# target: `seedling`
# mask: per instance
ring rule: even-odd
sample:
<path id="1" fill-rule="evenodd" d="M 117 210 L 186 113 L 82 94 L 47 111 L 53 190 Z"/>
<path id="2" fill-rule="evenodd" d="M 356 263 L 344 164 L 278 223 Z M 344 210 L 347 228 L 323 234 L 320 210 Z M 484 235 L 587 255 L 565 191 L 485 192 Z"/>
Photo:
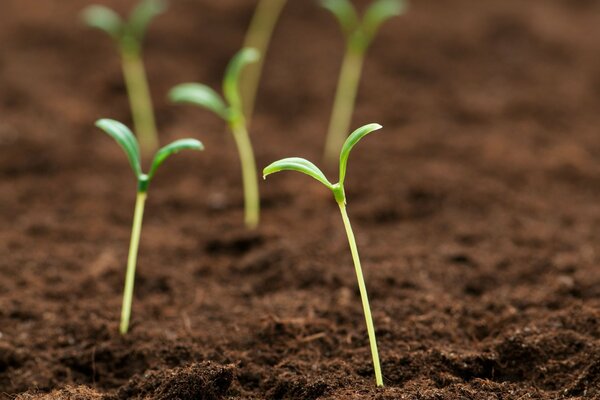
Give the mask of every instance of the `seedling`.
<path id="1" fill-rule="evenodd" d="M 84 21 L 90 26 L 106 32 L 115 42 L 121 55 L 122 67 L 130 104 L 135 131 L 138 137 L 141 148 L 144 155 L 153 153 L 158 147 L 159 142 L 156 127 L 151 96 L 142 57 L 142 42 L 148 26 L 155 17 L 165 11 L 166 3 L 161 0 L 141 0 L 131 13 L 127 21 L 122 20 L 120 16 L 112 10 L 104 6 L 94 5 L 87 7 L 82 14 Z"/>
<path id="2" fill-rule="evenodd" d="M 360 292 L 370 344 L 377 386 L 383 386 L 383 382 L 377 346 L 375 331 L 366 288 L 361 266 L 357 245 L 346 209 L 346 199 L 344 187 L 344 183 L 348 158 L 351 150 L 358 141 L 368 134 L 381 128 L 381 125 L 373 123 L 364 126 L 351 133 L 342 147 L 339 160 L 339 182 L 334 184 L 329 181 L 321 170 L 308 160 L 296 157 L 283 159 L 275 162 L 263 169 L 263 178 L 273 173 L 285 170 L 301 172 L 315 179 L 331 190 L 339 207 L 346 232 L 354 264 Z"/>
<path id="3" fill-rule="evenodd" d="M 327 163 L 332 164 L 341 148 L 350 127 L 365 56 L 368 49 L 381 25 L 390 18 L 401 14 L 405 11 L 407 4 L 402 0 L 375 0 L 367 9 L 361 21 L 357 12 L 350 0 L 321 0 L 321 5 L 335 15 L 340 25 L 346 40 L 346 49 L 340 74 L 327 136 L 324 157 Z"/>
<path id="4" fill-rule="evenodd" d="M 186 103 L 196 105 L 210 110 L 225 120 L 228 124 L 236 143 L 241 163 L 245 203 L 245 223 L 247 227 L 254 228 L 258 225 L 260 210 L 257 170 L 251 142 L 249 136 L 239 88 L 240 84 L 240 75 L 245 66 L 258 61 L 260 54 L 255 48 L 244 48 L 236 54 L 228 65 L 223 82 L 223 92 L 225 100 L 215 91 L 204 84 L 188 83 L 178 85 L 171 90 L 169 94 L 171 101 L 178 103 Z"/>
<path id="5" fill-rule="evenodd" d="M 256 48 L 263 56 L 254 65 L 250 65 L 243 71 L 241 79 L 241 91 L 244 104 L 244 115 L 246 116 L 248 127 L 253 114 L 256 95 L 262 73 L 264 61 L 275 26 L 283 8 L 288 0 L 260 0 L 256 9 L 245 38 L 244 47 L 251 48 Z"/>
<path id="6" fill-rule="evenodd" d="M 185 149 L 196 150 L 203 150 L 204 146 L 200 141 L 193 139 L 185 139 L 177 140 L 157 151 L 155 155 L 148 174 L 143 173 L 141 167 L 139 144 L 130 129 L 120 122 L 109 119 L 101 119 L 96 122 L 96 126 L 108 134 L 120 145 L 127 155 L 130 164 L 137 179 L 137 194 L 127 267 L 120 326 L 120 334 L 126 334 L 128 330 L 131 312 L 137 258 L 144 208 L 149 185 L 160 165 L 171 155 Z"/>

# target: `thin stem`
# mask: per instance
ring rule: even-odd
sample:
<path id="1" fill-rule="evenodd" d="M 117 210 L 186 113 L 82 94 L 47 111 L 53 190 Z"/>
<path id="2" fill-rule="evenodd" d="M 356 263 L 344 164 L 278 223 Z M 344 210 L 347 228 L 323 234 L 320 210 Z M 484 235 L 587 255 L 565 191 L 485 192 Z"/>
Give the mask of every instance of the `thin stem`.
<path id="1" fill-rule="evenodd" d="M 135 131 L 139 141 L 143 153 L 147 155 L 155 151 L 158 147 L 159 142 L 157 133 L 152 101 L 145 70 L 141 56 L 139 52 L 122 50 L 122 67 L 130 104 Z"/>
<path id="2" fill-rule="evenodd" d="M 248 228 L 255 229 L 259 222 L 260 212 L 260 205 L 258 185 L 258 179 L 255 160 L 252 145 L 246 128 L 244 122 L 239 122 L 230 124 L 239 154 L 241 165 L 243 182 L 245 207 L 245 223 Z"/>
<path id="3" fill-rule="evenodd" d="M 241 84 L 241 92 L 244 103 L 244 114 L 247 120 L 248 126 L 253 115 L 256 96 L 263 68 L 266 55 L 276 23 L 287 0 L 260 0 L 258 4 L 245 38 L 244 47 L 251 47 L 257 49 L 261 56 L 257 63 L 246 66 L 242 73 Z"/>
<path id="4" fill-rule="evenodd" d="M 359 84 L 364 61 L 364 51 L 359 50 L 348 44 L 339 79 L 327 136 L 324 158 L 327 163 L 333 164 L 336 160 L 349 132 Z"/>
<path id="5" fill-rule="evenodd" d="M 147 196 L 147 192 L 138 192 L 136 200 L 135 210 L 131 238 L 128 259 L 125 283 L 122 308 L 120 328 L 120 333 L 124 335 L 128 332 L 130 318 L 134 286 L 136 265 L 141 231 L 145 203 Z"/>
<path id="6" fill-rule="evenodd" d="M 383 381 L 377 345 L 374 325 L 372 317 L 366 288 L 355 238 L 353 232 L 347 213 L 344 201 L 338 201 L 339 206 L 346 231 L 355 268 L 366 322 L 369 339 L 373 362 L 377 386 L 383 387 Z"/>

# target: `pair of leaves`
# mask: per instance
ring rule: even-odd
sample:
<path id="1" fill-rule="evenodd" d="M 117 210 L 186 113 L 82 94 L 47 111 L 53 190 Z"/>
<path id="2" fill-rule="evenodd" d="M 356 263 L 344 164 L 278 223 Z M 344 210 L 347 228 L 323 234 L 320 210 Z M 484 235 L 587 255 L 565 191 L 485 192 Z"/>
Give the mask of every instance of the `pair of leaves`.
<path id="1" fill-rule="evenodd" d="M 402 14 L 407 9 L 407 4 L 405 0 L 375 0 L 367 9 L 361 21 L 355 8 L 349 0 L 321 0 L 322 6 L 334 14 L 338 21 L 345 35 L 349 38 L 358 31 L 361 31 L 366 37 L 368 41 L 372 40 L 381 25 L 388 19 Z"/>
<path id="2" fill-rule="evenodd" d="M 382 128 L 382 126 L 376 123 L 372 123 L 359 128 L 349 135 L 343 146 L 340 154 L 339 175 L 339 180 L 338 184 L 332 184 L 318 167 L 311 162 L 305 159 L 296 157 L 282 159 L 271 164 L 263 169 L 263 178 L 271 174 L 281 171 L 287 170 L 301 172 L 315 179 L 333 191 L 340 187 L 342 191 L 346 175 L 347 164 L 350 153 L 353 147 L 364 137 L 368 134 Z"/>
<path id="3" fill-rule="evenodd" d="M 242 115 L 242 101 L 240 93 L 240 79 L 241 73 L 245 66 L 258 61 L 260 57 L 260 53 L 255 48 L 242 48 L 232 59 L 227 67 L 223 81 L 222 89 L 225 101 L 216 91 L 204 84 L 192 83 L 186 83 L 178 85 L 171 89 L 169 96 L 170 100 L 177 103 L 184 103 L 193 104 L 207 109 L 214 112 L 225 120 L 230 121 L 238 116 Z"/>
<path id="4" fill-rule="evenodd" d="M 96 126 L 113 138 L 123 149 L 136 176 L 138 182 L 143 180 L 149 182 L 151 181 L 160 165 L 170 156 L 182 150 L 195 150 L 199 151 L 204 149 L 203 143 L 195 139 L 183 139 L 177 140 L 163 147 L 157 151 L 153 160 L 149 171 L 147 175 L 142 172 L 139 146 L 137 140 L 129 128 L 123 124 L 115 120 L 109 119 L 101 119 L 96 122 Z"/>
<path id="5" fill-rule="evenodd" d="M 138 44 L 142 41 L 148 26 L 155 17 L 165 11 L 167 7 L 167 3 L 163 0 L 142 0 L 132 11 L 127 21 L 125 21 L 114 11 L 104 6 L 98 5 L 93 5 L 88 7 L 82 12 L 82 16 L 85 22 L 90 26 L 101 30 L 107 33 L 114 39 L 120 42 L 129 39 L 134 39 Z"/>

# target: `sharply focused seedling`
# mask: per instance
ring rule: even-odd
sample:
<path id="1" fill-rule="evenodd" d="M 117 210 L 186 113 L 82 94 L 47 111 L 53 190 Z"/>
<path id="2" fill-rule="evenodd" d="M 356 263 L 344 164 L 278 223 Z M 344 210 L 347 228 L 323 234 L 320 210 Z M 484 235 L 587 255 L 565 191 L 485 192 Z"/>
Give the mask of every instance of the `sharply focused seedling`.
<path id="1" fill-rule="evenodd" d="M 200 141 L 193 139 L 185 139 L 177 140 L 157 151 L 155 155 L 148 174 L 142 173 L 139 146 L 132 132 L 123 124 L 117 121 L 108 119 L 101 119 L 96 122 L 96 126 L 108 134 L 122 147 L 126 154 L 137 180 L 137 194 L 127 267 L 120 326 L 120 334 L 126 334 L 128 330 L 130 317 L 134 285 L 136 264 L 143 216 L 148 187 L 158 168 L 167 158 L 173 154 L 185 149 L 196 150 L 205 149 Z"/>
<path id="2" fill-rule="evenodd" d="M 376 0 L 369 6 L 361 21 L 355 8 L 349 0 L 321 0 L 322 6 L 334 14 L 340 25 L 346 39 L 346 49 L 339 78 L 334 104 L 327 135 L 324 158 L 329 163 L 333 163 L 345 139 L 350 126 L 366 52 L 380 27 L 387 19 L 402 14 L 406 8 L 406 3 L 402 0 Z"/>
<path id="3" fill-rule="evenodd" d="M 346 232 L 356 272 L 363 308 L 370 344 L 377 386 L 383 386 L 383 382 L 377 346 L 375 331 L 366 288 L 361 266 L 358 250 L 352 228 L 346 210 L 346 199 L 344 185 L 347 163 L 350 152 L 356 143 L 363 137 L 372 132 L 381 128 L 380 124 L 370 124 L 362 127 L 353 132 L 346 140 L 342 147 L 339 160 L 339 182 L 334 184 L 329 181 L 321 170 L 308 160 L 296 157 L 283 159 L 275 162 L 263 169 L 263 178 L 273 173 L 285 170 L 297 171 L 305 174 L 315 179 L 331 190 L 339 207 Z"/>
<path id="4" fill-rule="evenodd" d="M 252 228 L 256 227 L 259 221 L 260 205 L 258 186 L 258 179 L 253 149 L 248 133 L 240 89 L 240 75 L 245 66 L 259 60 L 261 54 L 254 48 L 244 48 L 236 54 L 228 65 L 223 82 L 223 93 L 225 100 L 215 91 L 204 84 L 192 83 L 186 83 L 178 85 L 171 90 L 169 94 L 171 101 L 179 103 L 186 103 L 203 107 L 213 112 L 225 120 L 228 124 L 236 143 L 241 163 L 245 202 L 245 222 L 247 227 Z"/>
<path id="5" fill-rule="evenodd" d="M 152 19 L 166 10 L 166 3 L 161 0 L 142 0 L 133 10 L 126 22 L 120 16 L 112 10 L 104 6 L 94 5 L 87 7 L 82 14 L 84 20 L 89 26 L 97 28 L 107 33 L 116 42 L 121 55 L 124 78 L 127 90 L 136 134 L 139 140 L 143 154 L 149 154 L 155 151 L 159 144 L 150 92 L 142 57 L 142 42 L 148 26 Z"/>
<path id="6" fill-rule="evenodd" d="M 244 47 L 257 49 L 262 56 L 255 64 L 247 66 L 242 73 L 240 89 L 243 101 L 244 114 L 246 117 L 248 126 L 253 115 L 256 96 L 263 69 L 263 65 L 275 25 L 287 0 L 260 0 L 257 6 L 245 38 Z"/>

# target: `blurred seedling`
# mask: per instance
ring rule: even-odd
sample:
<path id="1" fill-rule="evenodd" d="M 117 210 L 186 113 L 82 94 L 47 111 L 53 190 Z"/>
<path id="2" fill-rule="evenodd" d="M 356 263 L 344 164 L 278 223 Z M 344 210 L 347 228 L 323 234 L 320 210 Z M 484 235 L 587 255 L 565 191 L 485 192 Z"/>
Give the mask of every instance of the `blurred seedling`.
<path id="1" fill-rule="evenodd" d="M 131 13 L 125 22 L 116 12 L 104 6 L 98 5 L 92 5 L 83 10 L 82 17 L 88 25 L 106 32 L 115 42 L 120 52 L 125 84 L 127 89 L 135 131 L 144 155 L 149 155 L 157 149 L 159 144 L 152 101 L 142 57 L 142 43 L 149 24 L 157 16 L 166 10 L 166 2 L 159 0 L 141 0 Z"/>
<path id="2" fill-rule="evenodd" d="M 163 147 L 156 152 L 148 174 L 142 173 L 139 146 L 135 137 L 129 128 L 120 122 L 109 119 L 101 119 L 96 122 L 96 126 L 113 138 L 122 148 L 126 154 L 137 180 L 137 193 L 133 224 L 127 266 L 120 325 L 120 334 L 126 334 L 129 327 L 134 286 L 136 265 L 145 203 L 147 196 L 148 187 L 160 165 L 170 156 L 182 150 L 204 150 L 203 144 L 199 141 L 194 139 L 183 139 L 177 140 Z"/>
<path id="3" fill-rule="evenodd" d="M 352 149 L 358 141 L 368 134 L 381 128 L 380 124 L 368 124 L 354 131 L 346 140 L 342 147 L 339 159 L 339 182 L 334 184 L 329 181 L 321 170 L 311 162 L 305 159 L 296 157 L 283 159 L 275 162 L 263 169 L 263 178 L 269 175 L 284 170 L 301 172 L 315 179 L 332 191 L 335 200 L 339 207 L 346 232 L 358 282 L 369 339 L 377 386 L 383 386 L 383 381 L 377 346 L 376 336 L 367 293 L 357 246 L 346 208 L 346 199 L 344 187 L 348 157 Z"/>
<path id="4" fill-rule="evenodd" d="M 329 164 L 333 164 L 343 144 L 350 127 L 363 66 L 366 53 L 381 25 L 387 20 L 395 16 L 401 15 L 407 9 L 407 4 L 402 0 L 375 0 L 367 9 L 361 21 L 355 8 L 349 0 L 321 0 L 321 5 L 332 13 L 338 21 L 345 37 L 346 43 L 346 48 L 338 83 L 326 140 L 324 159 Z"/>
<path id="5" fill-rule="evenodd" d="M 184 103 L 196 105 L 210 110 L 227 122 L 236 143 L 241 163 L 245 204 L 245 223 L 247 227 L 254 228 L 258 225 L 260 213 L 260 203 L 258 187 L 258 178 L 253 148 L 249 137 L 240 89 L 240 75 L 245 66 L 258 61 L 260 54 L 255 48 L 244 48 L 237 53 L 230 62 L 226 70 L 222 86 L 225 100 L 213 89 L 203 84 L 195 83 L 186 83 L 175 86 L 169 93 L 170 100 L 177 103 Z"/>
<path id="6" fill-rule="evenodd" d="M 243 103 L 244 114 L 246 117 L 248 126 L 253 115 L 256 96 L 262 73 L 264 62 L 274 29 L 287 0 L 260 0 L 256 8 L 245 38 L 244 47 L 257 49 L 262 56 L 257 62 L 252 65 L 248 65 L 242 73 L 241 80 L 241 92 Z"/>

